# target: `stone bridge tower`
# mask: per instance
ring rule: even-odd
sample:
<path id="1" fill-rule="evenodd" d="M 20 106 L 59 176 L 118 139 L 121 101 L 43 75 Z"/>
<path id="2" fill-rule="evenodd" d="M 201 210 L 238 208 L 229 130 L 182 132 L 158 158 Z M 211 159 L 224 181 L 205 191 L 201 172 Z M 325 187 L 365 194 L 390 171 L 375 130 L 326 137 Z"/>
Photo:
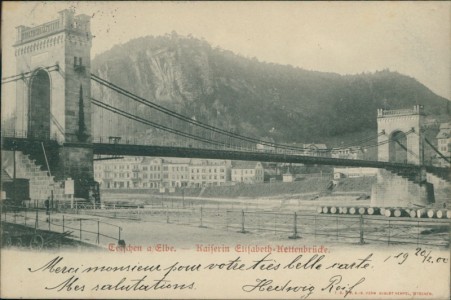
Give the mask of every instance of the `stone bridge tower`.
<path id="1" fill-rule="evenodd" d="M 423 122 L 424 114 L 423 107 L 419 105 L 415 105 L 412 109 L 388 110 L 378 109 L 377 114 L 378 137 L 378 161 L 405 163 L 421 165 L 423 161 L 423 156 L 422 152 L 423 146 L 423 142 L 421 138 L 421 129 Z"/>
<path id="2" fill-rule="evenodd" d="M 401 207 L 424 206 L 434 201 L 433 185 L 426 181 L 426 172 L 419 168 L 417 172 L 406 173 L 405 169 L 401 168 L 403 164 L 412 164 L 421 166 L 424 160 L 423 149 L 423 140 L 421 128 L 423 124 L 424 114 L 423 107 L 419 105 L 415 105 L 412 109 L 388 110 L 378 109 L 377 114 L 378 136 L 378 161 L 400 163 L 399 168 L 394 168 L 389 170 L 379 169 L 377 180 L 377 184 L 373 187 L 371 201 L 372 206 L 387 207 Z"/>
<path id="3" fill-rule="evenodd" d="M 53 160 L 51 173 L 58 181 L 70 177 L 76 179 L 93 179 L 93 156 L 91 144 L 91 114 L 90 95 L 91 91 L 90 72 L 90 55 L 92 35 L 90 29 L 90 17 L 86 15 L 76 15 L 70 10 L 64 10 L 59 12 L 58 18 L 46 23 L 34 27 L 18 26 L 15 48 L 17 74 L 22 74 L 22 80 L 17 81 L 16 96 L 15 131 L 23 133 L 28 139 L 45 140 L 56 140 L 61 146 L 57 154 L 49 158 Z"/>

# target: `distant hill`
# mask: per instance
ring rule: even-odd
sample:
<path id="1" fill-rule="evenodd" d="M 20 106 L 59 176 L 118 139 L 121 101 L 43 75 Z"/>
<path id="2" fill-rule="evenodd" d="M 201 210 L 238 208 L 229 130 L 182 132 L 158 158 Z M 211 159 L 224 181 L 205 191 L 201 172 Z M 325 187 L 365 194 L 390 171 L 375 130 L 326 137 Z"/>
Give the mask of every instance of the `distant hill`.
<path id="1" fill-rule="evenodd" d="M 384 107 L 388 109 L 409 108 L 416 104 L 423 104 L 427 113 L 440 119 L 449 118 L 449 101 L 435 94 L 422 84 L 413 78 L 387 70 L 370 73 L 343 76 L 338 74 L 310 71 L 290 66 L 261 62 L 254 58 L 246 58 L 229 51 L 212 47 L 205 41 L 189 37 L 183 37 L 175 33 L 161 37 L 143 37 L 115 47 L 92 60 L 91 72 L 148 99 L 196 119 L 225 129 L 259 138 L 269 137 L 278 142 L 323 142 L 337 144 L 354 140 L 372 133 L 376 134 L 376 109 Z M 114 93 L 100 89 L 93 83 L 93 96 L 109 99 L 124 109 L 139 111 L 140 107 L 123 101 Z M 147 116 L 155 120 L 163 120 L 161 116 L 148 111 Z M 98 127 L 98 119 L 93 119 L 93 129 Z"/>

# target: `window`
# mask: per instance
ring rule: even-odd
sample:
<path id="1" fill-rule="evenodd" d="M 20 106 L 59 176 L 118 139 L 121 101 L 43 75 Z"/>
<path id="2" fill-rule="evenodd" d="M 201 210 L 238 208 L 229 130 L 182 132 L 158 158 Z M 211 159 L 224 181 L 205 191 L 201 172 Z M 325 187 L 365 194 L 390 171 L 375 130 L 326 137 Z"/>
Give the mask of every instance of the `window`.
<path id="1" fill-rule="evenodd" d="M 74 57 L 74 67 L 78 66 L 82 66 L 82 58 L 80 57 Z"/>

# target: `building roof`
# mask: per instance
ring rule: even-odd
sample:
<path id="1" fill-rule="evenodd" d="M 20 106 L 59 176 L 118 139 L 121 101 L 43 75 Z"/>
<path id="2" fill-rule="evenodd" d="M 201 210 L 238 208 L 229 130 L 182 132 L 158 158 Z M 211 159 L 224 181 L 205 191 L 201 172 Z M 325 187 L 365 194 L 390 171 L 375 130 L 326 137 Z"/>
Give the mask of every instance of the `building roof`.
<path id="1" fill-rule="evenodd" d="M 161 160 L 161 158 L 149 157 L 144 157 L 141 163 L 144 164 L 150 164 L 152 161 L 157 160 Z"/>
<path id="2" fill-rule="evenodd" d="M 187 158 L 163 158 L 163 162 L 165 163 L 178 164 L 189 164 L 191 159 Z"/>
<path id="3" fill-rule="evenodd" d="M 257 165 L 258 164 L 262 165 L 259 163 L 261 162 L 251 161 L 234 161 L 232 164 L 232 168 L 237 169 L 255 169 Z"/>
<path id="4" fill-rule="evenodd" d="M 318 150 L 327 150 L 327 148 L 326 144 L 304 144 L 304 148 Z"/>
<path id="5" fill-rule="evenodd" d="M 264 172 L 266 175 L 272 175 L 270 176 L 278 175 L 277 171 L 273 169 L 265 169 Z"/>
<path id="6" fill-rule="evenodd" d="M 291 144 L 287 144 L 292 147 L 296 147 L 308 150 L 313 149 L 324 150 L 328 149 L 326 145 L 327 144 L 316 144 L 312 143 L 308 144 L 300 143 L 289 143 Z"/>
<path id="7" fill-rule="evenodd" d="M 190 164 L 193 165 L 198 166 L 202 165 L 209 166 L 217 166 L 226 165 L 227 163 L 227 161 L 226 160 L 208 159 L 191 159 Z"/>

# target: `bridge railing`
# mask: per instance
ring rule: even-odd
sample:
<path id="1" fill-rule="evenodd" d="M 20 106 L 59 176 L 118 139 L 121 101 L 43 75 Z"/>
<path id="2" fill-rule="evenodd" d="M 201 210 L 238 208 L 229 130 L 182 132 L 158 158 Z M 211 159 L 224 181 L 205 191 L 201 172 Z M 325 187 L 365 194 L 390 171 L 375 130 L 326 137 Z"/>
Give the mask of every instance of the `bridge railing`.
<path id="1" fill-rule="evenodd" d="M 57 213 L 43 209 L 30 208 L 8 205 L 0 205 L 0 218 L 2 222 L 18 225 L 34 230 L 36 236 L 40 232 L 46 232 L 56 234 L 60 234 L 71 239 L 98 245 L 114 242 L 118 243 L 123 239 L 122 232 L 122 227 L 90 217 L 80 217 L 69 214 L 65 214 Z M 5 234 L 13 238 L 14 245 L 14 239 L 19 240 L 22 246 L 27 246 L 30 238 L 30 230 L 26 232 L 22 230 L 14 230 Z M 43 247 L 46 241 L 41 236 L 42 242 Z"/>
<path id="2" fill-rule="evenodd" d="M 96 136 L 92 139 L 94 143 L 104 143 L 114 145 L 116 144 L 121 145 L 127 145 L 150 146 L 167 146 L 171 147 L 192 148 L 196 148 L 226 150 L 245 151 L 250 152 L 254 152 L 258 151 L 256 146 L 237 145 L 231 144 L 207 144 L 200 142 L 189 140 L 185 140 L 181 139 L 176 141 L 166 140 L 167 139 L 149 140 L 137 138 L 127 138 L 108 136 Z"/>
<path id="3" fill-rule="evenodd" d="M 1 133 L 2 139 L 3 137 L 14 138 L 28 139 L 33 140 L 31 139 L 40 140 L 46 140 L 55 141 L 61 144 L 64 142 L 64 136 L 62 133 L 58 132 L 52 133 L 54 134 L 49 134 L 48 131 L 43 131 L 35 130 L 31 131 L 25 130 L 17 130 L 5 127 L 2 126 Z"/>

